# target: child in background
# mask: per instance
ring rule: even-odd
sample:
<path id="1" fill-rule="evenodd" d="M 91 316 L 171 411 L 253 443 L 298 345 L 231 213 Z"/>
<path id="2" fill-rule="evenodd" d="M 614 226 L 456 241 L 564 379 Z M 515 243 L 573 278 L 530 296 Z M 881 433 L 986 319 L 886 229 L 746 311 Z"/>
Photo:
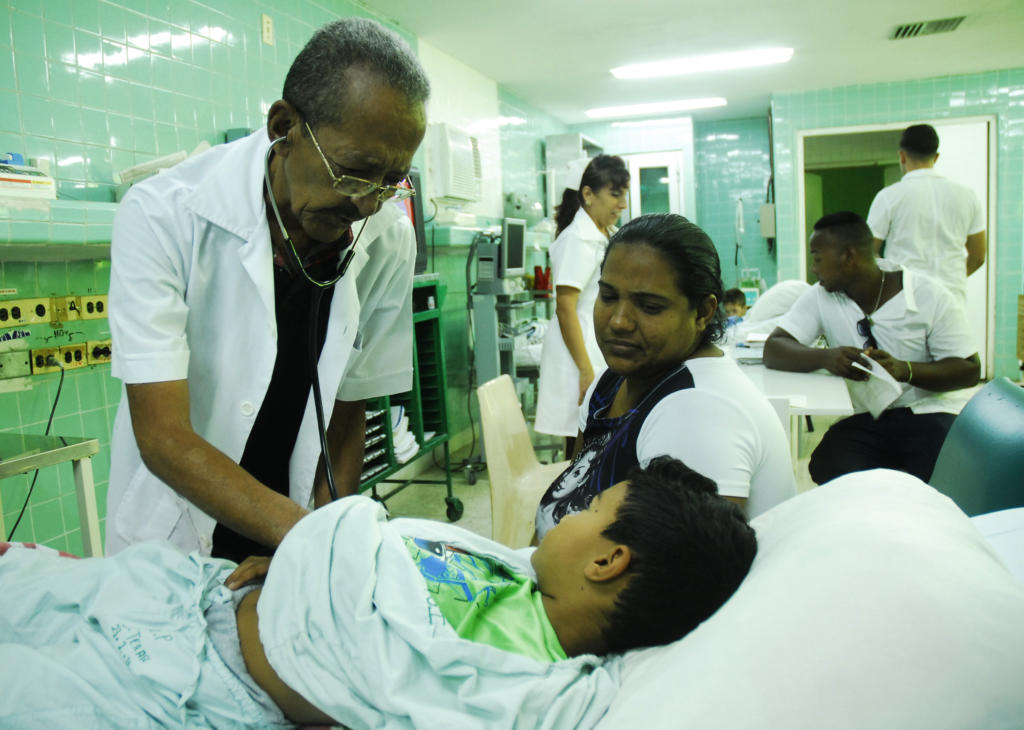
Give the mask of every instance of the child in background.
<path id="1" fill-rule="evenodd" d="M 677 640 L 707 618 L 739 587 L 756 553 L 756 539 L 740 508 L 717 495 L 715 483 L 669 457 L 660 457 L 593 499 L 588 509 L 562 520 L 535 549 L 513 550 L 452 525 L 412 519 L 387 520 L 382 505 L 360 495 L 342 499 L 305 516 L 286 536 L 271 561 L 242 563 L 182 554 L 166 542 L 141 543 L 110 558 L 72 560 L 50 551 L 10 548 L 0 560 L 0 687 L 0 726 L 21 728 L 162 726 L 181 727 L 289 727 L 294 724 L 343 723 L 351 727 L 590 727 L 599 720 L 614 697 L 620 675 L 616 653 Z M 229 589 L 267 573 L 263 588 Z"/>
<path id="2" fill-rule="evenodd" d="M 727 324 L 736 324 L 742 320 L 748 309 L 746 302 L 746 296 L 744 292 L 738 288 L 734 288 L 725 290 L 723 300 L 723 307 L 728 319 Z"/>

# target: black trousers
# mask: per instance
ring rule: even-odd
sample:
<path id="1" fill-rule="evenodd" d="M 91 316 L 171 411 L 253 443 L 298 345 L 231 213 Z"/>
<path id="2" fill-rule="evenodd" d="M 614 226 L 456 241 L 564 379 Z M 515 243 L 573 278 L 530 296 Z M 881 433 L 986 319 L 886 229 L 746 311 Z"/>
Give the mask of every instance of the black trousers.
<path id="1" fill-rule="evenodd" d="M 810 458 L 809 471 L 814 483 L 821 484 L 846 473 L 875 468 L 886 468 L 908 472 L 927 482 L 931 475 L 941 447 L 955 417 L 948 413 L 915 414 L 908 408 L 887 409 L 876 421 L 869 413 L 857 414 L 837 422 L 828 430 Z"/>

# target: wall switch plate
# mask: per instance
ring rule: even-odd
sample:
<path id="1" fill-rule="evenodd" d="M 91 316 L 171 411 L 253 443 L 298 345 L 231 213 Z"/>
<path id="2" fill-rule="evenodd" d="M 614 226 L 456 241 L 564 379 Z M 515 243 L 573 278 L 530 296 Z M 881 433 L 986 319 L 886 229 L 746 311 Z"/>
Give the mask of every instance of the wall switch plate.
<path id="1" fill-rule="evenodd" d="M 268 45 L 274 45 L 274 31 L 272 18 L 266 14 L 261 14 L 261 32 L 262 42 Z"/>
<path id="2" fill-rule="evenodd" d="M 27 376 L 31 374 L 30 354 L 30 350 L 15 350 L 0 353 L 0 379 L 4 379 Z"/>
<path id="3" fill-rule="evenodd" d="M 57 323 L 76 320 L 80 319 L 80 302 L 79 298 L 69 294 L 68 296 L 56 297 L 52 300 L 51 321 Z"/>

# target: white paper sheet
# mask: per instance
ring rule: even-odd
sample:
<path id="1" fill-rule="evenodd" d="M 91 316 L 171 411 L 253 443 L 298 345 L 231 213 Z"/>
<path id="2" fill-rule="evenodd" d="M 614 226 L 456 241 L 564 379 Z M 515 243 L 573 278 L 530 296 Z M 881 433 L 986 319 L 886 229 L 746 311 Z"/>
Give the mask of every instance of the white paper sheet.
<path id="1" fill-rule="evenodd" d="M 885 368 L 868 356 L 863 356 L 870 364 L 870 369 L 856 362 L 852 365 L 868 373 L 871 377 L 863 381 L 847 380 L 847 384 L 852 400 L 862 405 L 877 419 L 885 409 L 903 394 L 903 387 Z"/>

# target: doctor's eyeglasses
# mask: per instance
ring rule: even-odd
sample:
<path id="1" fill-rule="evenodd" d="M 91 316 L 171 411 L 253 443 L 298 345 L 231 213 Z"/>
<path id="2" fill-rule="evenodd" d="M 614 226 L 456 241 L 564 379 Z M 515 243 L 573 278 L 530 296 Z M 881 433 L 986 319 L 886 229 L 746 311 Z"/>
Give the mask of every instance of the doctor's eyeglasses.
<path id="1" fill-rule="evenodd" d="M 362 197 L 376 191 L 378 199 L 382 202 L 392 199 L 402 200 L 412 196 L 416 192 L 407 178 L 396 185 L 379 185 L 374 182 L 357 177 L 348 175 L 335 176 L 329 161 L 320 146 L 308 123 L 304 121 L 304 125 L 324 163 L 332 182 L 333 189 L 340 194 L 350 197 Z"/>

